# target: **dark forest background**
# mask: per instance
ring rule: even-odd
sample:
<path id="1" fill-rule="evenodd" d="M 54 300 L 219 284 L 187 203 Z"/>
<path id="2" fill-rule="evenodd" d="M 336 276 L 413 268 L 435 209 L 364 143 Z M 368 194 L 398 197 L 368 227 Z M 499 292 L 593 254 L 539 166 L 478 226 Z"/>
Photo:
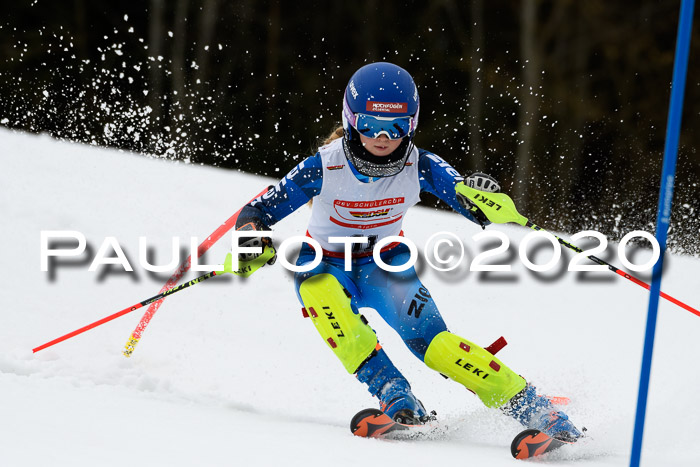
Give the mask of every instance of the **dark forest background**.
<path id="1" fill-rule="evenodd" d="M 318 142 L 340 122 L 342 92 L 351 74 L 368 61 L 392 61 L 410 71 L 418 84 L 422 106 L 416 144 L 442 156 L 464 174 L 479 170 L 492 174 L 513 197 L 521 213 L 545 227 L 572 232 L 595 228 L 615 240 L 632 230 L 654 231 L 680 0 L 605 1 L 601 0 L 401 1 L 148 0 L 141 1 L 17 0 L 5 6 L 0 22 L 0 126 L 50 134 L 54 137 L 131 150 L 166 158 L 279 177 L 316 149 Z M 700 159 L 700 27 L 694 22 L 673 213 L 669 244 L 675 251 L 698 255 Z"/>

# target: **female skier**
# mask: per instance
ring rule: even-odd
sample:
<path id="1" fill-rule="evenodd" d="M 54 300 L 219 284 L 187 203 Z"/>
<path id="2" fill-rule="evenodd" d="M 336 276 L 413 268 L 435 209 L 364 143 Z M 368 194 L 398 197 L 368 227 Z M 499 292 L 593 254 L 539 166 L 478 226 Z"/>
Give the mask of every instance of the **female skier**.
<path id="1" fill-rule="evenodd" d="M 482 347 L 449 331 L 427 288 L 420 281 L 413 267 L 401 272 L 387 272 L 374 261 L 372 254 L 375 244 L 386 237 L 402 235 L 402 220 L 408 208 L 419 202 L 421 192 L 426 191 L 437 196 L 469 220 L 484 226 L 489 223 L 483 213 L 455 191 L 455 186 L 464 180 L 457 171 L 437 155 L 414 146 L 413 141 L 418 122 L 419 98 L 417 87 L 407 71 L 391 63 L 373 63 L 362 67 L 349 80 L 343 99 L 342 125 L 317 152 L 297 165 L 270 192 L 245 206 L 237 221 L 236 230 L 267 230 L 313 198 L 312 213 L 307 233 L 323 250 L 322 262 L 308 272 L 295 273 L 295 286 L 305 316 L 309 316 L 326 344 L 340 360 L 347 371 L 367 386 L 370 393 L 378 398 L 381 410 L 395 420 L 410 424 L 425 423 L 431 417 L 412 391 L 408 382 L 379 344 L 375 333 L 358 311 L 358 307 L 372 307 L 399 334 L 412 353 L 429 367 L 453 379 L 475 393 L 487 407 L 500 409 L 526 426 L 566 440 L 576 440 L 581 434 L 562 412 L 555 410 L 548 399 L 537 394 L 534 387 Z M 400 241 L 381 248 L 380 259 L 387 265 L 404 265 L 410 257 L 409 249 Z M 488 175 L 477 173 L 465 179 L 468 185 L 484 191 L 497 192 L 501 187 Z M 241 239 L 240 247 L 262 246 L 269 255 L 274 255 L 271 239 L 263 237 Z M 311 263 L 315 257 L 315 249 L 304 243 L 296 263 L 299 267 Z M 239 254 L 239 270 L 250 266 L 260 253 Z M 345 242 L 352 240 L 352 270 L 345 270 Z"/>

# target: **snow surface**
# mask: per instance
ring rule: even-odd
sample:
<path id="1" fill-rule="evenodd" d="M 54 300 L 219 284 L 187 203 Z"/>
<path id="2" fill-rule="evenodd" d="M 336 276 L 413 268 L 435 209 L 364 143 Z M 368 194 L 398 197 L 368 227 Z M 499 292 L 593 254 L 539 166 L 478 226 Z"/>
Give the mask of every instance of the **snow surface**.
<path id="1" fill-rule="evenodd" d="M 147 236 L 158 265 L 169 262 L 172 236 L 205 238 L 271 179 L 218 169 L 190 165 L 0 130 L 3 280 L 0 284 L 0 466 L 110 466 L 417 465 L 521 466 L 509 454 L 509 443 L 520 428 L 516 422 L 483 407 L 470 392 L 424 367 L 371 309 L 363 310 L 392 359 L 411 381 L 416 395 L 450 427 L 442 439 L 406 442 L 359 439 L 349 433 L 349 421 L 356 411 L 376 404 L 363 387 L 347 374 L 302 315 L 293 290 L 291 273 L 281 267 L 265 268 L 249 279 L 216 278 L 168 298 L 147 329 L 130 360 L 120 352 L 145 310 L 141 309 L 34 355 L 30 349 L 156 294 L 170 273 L 148 274 L 139 263 L 138 237 Z M 572 398 L 566 410 L 578 425 L 588 427 L 588 442 L 553 454 L 543 461 L 547 465 L 621 466 L 629 463 L 648 295 L 645 290 L 610 273 L 586 274 L 572 273 L 535 275 L 524 268 L 515 254 L 508 258 L 512 273 L 469 273 L 468 264 L 450 273 L 436 273 L 423 264 L 418 268 L 452 331 L 485 346 L 503 334 L 509 343 L 498 356 L 548 394 Z M 693 445 L 700 430 L 697 392 L 700 318 L 661 300 L 643 455 L 644 466 L 698 466 L 700 455 Z M 481 230 L 455 214 L 418 207 L 409 212 L 403 230 L 421 249 L 428 237 L 441 229 L 459 234 L 472 254 L 478 249 L 470 238 Z M 44 230 L 76 230 L 85 234 L 92 252 L 56 268 L 53 276 L 40 270 L 40 232 Z M 695 307 L 700 306 L 699 260 L 668 255 L 662 290 Z M 104 238 L 115 236 L 136 272 L 124 273 L 118 267 L 87 269 Z M 281 238 L 303 234 L 310 209 L 305 207 L 276 226 Z M 506 233 L 515 247 L 528 231 L 516 225 L 490 227 Z M 228 235 L 205 257 L 208 263 L 220 262 L 231 239 Z"/>

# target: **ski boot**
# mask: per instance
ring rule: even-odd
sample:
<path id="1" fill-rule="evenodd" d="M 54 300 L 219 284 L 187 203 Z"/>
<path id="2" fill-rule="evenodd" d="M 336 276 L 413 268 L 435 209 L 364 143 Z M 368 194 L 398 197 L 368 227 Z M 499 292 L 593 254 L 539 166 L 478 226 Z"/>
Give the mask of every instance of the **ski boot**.
<path id="1" fill-rule="evenodd" d="M 379 399 L 381 411 L 395 421 L 408 425 L 423 424 L 436 418 L 434 412 L 428 414 L 422 404 L 413 394 L 408 382 L 390 360 L 383 349 L 379 346 L 373 353 L 360 367 L 356 373 L 358 380 L 367 385 L 371 395 Z"/>
<path id="2" fill-rule="evenodd" d="M 573 424 L 565 413 L 555 410 L 549 399 L 536 393 L 536 389 L 532 386 L 528 384 L 524 389 L 513 397 L 502 409 L 503 412 L 519 421 L 520 423 L 529 428 L 538 430 L 553 438 L 563 441 L 570 442 L 574 442 L 583 435 Z"/>
<path id="3" fill-rule="evenodd" d="M 415 425 L 424 424 L 433 418 L 428 414 L 423 405 L 413 394 L 407 381 L 403 378 L 395 378 L 386 383 L 379 393 L 380 407 L 382 411 L 396 422 L 407 425 Z"/>

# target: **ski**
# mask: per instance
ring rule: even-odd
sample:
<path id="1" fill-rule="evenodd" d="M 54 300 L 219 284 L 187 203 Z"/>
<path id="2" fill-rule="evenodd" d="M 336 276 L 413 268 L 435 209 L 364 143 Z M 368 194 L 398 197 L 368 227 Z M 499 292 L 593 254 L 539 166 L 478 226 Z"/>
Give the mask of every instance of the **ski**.
<path id="1" fill-rule="evenodd" d="M 409 425 L 400 423 L 393 420 L 382 411 L 374 408 L 368 408 L 360 411 L 352 418 L 350 426 L 353 435 L 366 438 L 389 439 L 414 439 L 436 434 L 441 430 L 434 419 L 429 422 L 421 425 Z"/>
<path id="2" fill-rule="evenodd" d="M 541 431 L 534 429 L 528 429 L 519 433 L 513 440 L 511 444 L 511 453 L 515 459 L 527 459 L 541 455 L 550 452 L 568 444 L 573 444 L 575 441 L 565 441 L 551 437 Z"/>

